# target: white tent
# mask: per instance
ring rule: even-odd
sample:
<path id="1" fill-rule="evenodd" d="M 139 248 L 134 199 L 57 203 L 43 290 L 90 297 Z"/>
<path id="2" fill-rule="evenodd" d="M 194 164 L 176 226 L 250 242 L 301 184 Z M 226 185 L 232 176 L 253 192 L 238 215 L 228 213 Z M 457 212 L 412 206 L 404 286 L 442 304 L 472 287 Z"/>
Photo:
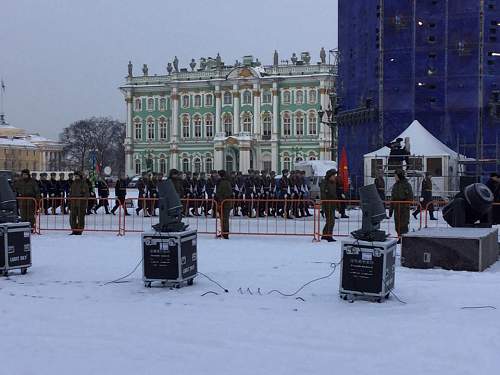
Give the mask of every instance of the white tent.
<path id="1" fill-rule="evenodd" d="M 458 162 L 459 158 L 465 159 L 465 156 L 460 155 L 448 147 L 435 137 L 421 124 L 416 119 L 396 138 L 409 139 L 410 147 L 410 164 L 407 168 L 414 177 L 410 180 L 414 188 L 416 195 L 420 194 L 420 182 L 425 172 L 431 172 L 433 176 L 433 190 L 435 196 L 444 197 L 448 196 L 450 192 L 458 190 L 458 170 L 459 166 Z M 386 194 L 390 193 L 394 180 L 391 173 L 387 170 L 388 161 L 390 154 L 390 150 L 387 146 L 364 155 L 364 166 L 365 184 L 369 184 L 373 183 L 377 169 L 382 169 L 386 178 Z"/>

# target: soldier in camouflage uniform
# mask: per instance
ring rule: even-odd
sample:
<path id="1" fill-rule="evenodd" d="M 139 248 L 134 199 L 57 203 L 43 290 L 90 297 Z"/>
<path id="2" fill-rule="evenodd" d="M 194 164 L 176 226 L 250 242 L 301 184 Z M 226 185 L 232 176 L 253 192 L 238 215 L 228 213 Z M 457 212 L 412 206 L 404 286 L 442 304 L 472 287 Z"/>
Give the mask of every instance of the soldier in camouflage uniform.
<path id="1" fill-rule="evenodd" d="M 39 188 L 37 181 L 31 178 L 29 170 L 26 169 L 21 172 L 21 178 L 16 180 L 14 184 L 14 189 L 16 193 L 18 198 L 26 198 L 24 199 L 18 199 L 19 209 L 20 216 L 22 221 L 31 223 L 32 233 L 35 229 L 35 218 L 36 204 L 33 199 L 39 200 L 41 196 Z"/>
<path id="2" fill-rule="evenodd" d="M 86 199 L 89 195 L 89 188 L 87 182 L 83 178 L 83 176 L 81 172 L 78 171 L 74 173 L 74 180 L 71 185 L 70 190 L 70 225 L 72 229 L 71 235 L 81 235 L 85 227 L 85 217 L 87 205 L 87 201 Z"/>
<path id="3" fill-rule="evenodd" d="M 410 203 L 391 203 L 391 207 L 389 213 L 390 218 L 395 213 L 394 219 L 395 221 L 395 228 L 399 237 L 403 234 L 408 233 L 409 229 L 410 207 Z M 412 201 L 414 197 L 412 188 L 405 176 L 404 170 L 397 170 L 395 176 L 396 182 L 393 187 L 391 201 L 401 202 L 406 201 Z M 397 242 L 400 243 L 401 239 Z"/>
<path id="4" fill-rule="evenodd" d="M 222 224 L 221 222 L 222 230 L 222 236 L 224 239 L 228 239 L 229 229 L 229 214 L 231 210 L 231 204 L 226 203 L 222 206 L 222 202 L 227 199 L 232 198 L 232 188 L 231 183 L 224 170 L 220 170 L 219 173 L 220 179 L 217 184 L 216 191 L 216 198 L 221 208 L 221 214 Z"/>
<path id="5" fill-rule="evenodd" d="M 324 179 L 321 183 L 320 192 L 322 201 L 329 201 L 337 199 L 336 176 L 337 172 L 334 168 L 327 171 Z M 335 203 L 331 202 L 322 202 L 322 208 L 325 214 L 326 219 L 326 223 L 323 229 L 321 239 L 326 240 L 329 242 L 333 242 L 337 241 L 332 236 L 335 223 Z"/>

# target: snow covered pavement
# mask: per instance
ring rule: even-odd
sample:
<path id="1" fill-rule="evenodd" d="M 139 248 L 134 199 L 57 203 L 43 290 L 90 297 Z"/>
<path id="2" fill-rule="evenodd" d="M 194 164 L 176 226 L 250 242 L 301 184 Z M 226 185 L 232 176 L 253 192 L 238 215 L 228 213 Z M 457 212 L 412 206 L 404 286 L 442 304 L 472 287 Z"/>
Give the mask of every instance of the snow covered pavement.
<path id="1" fill-rule="evenodd" d="M 312 243 L 310 238 L 262 237 L 233 236 L 229 241 L 217 240 L 208 235 L 198 237 L 199 269 L 230 290 L 226 293 L 202 276 L 197 277 L 194 286 L 176 290 L 143 287 L 141 267 L 124 283 L 103 285 L 130 272 L 140 259 L 140 235 L 129 234 L 125 237 L 104 234 L 86 233 L 81 237 L 51 233 L 33 237 L 33 266 L 24 277 L 15 272 L 8 278 L 0 278 L 0 309 L 1 323 L 0 360 L 1 374 L 118 374 L 279 374 L 498 374 L 500 369 L 500 261 L 483 273 L 397 268 L 395 293 L 408 304 L 401 304 L 394 297 L 381 304 L 358 301 L 351 304 L 338 299 L 338 271 L 330 278 L 310 285 L 296 295 L 301 299 L 266 293 L 273 289 L 291 293 L 309 280 L 326 275 L 331 271 L 330 263 L 340 260 L 339 244 Z M 461 308 L 486 305 L 498 308 L 466 309 Z"/>

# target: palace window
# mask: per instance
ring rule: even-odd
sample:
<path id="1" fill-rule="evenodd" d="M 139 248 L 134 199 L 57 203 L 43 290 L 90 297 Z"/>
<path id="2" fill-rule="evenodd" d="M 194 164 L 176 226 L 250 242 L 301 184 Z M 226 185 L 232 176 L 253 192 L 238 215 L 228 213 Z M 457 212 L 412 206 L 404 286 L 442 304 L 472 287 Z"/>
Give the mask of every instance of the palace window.
<path id="1" fill-rule="evenodd" d="M 159 128 L 160 138 L 161 140 L 165 140 L 167 137 L 167 123 L 165 119 L 163 118 L 161 118 L 159 122 Z"/>
<path id="2" fill-rule="evenodd" d="M 185 172 L 189 172 L 189 159 L 187 158 L 183 158 L 182 163 L 182 171 Z"/>
<path id="3" fill-rule="evenodd" d="M 137 140 L 138 140 L 142 139 L 142 123 L 138 120 L 136 120 L 135 125 L 135 131 L 134 133 L 135 137 L 133 137 Z"/>
<path id="4" fill-rule="evenodd" d="M 250 105 L 252 101 L 252 96 L 250 91 L 249 90 L 245 90 L 243 94 L 243 104 Z"/>
<path id="5" fill-rule="evenodd" d="M 290 91 L 284 91 L 283 94 L 283 104 L 290 104 L 291 102 L 291 96 Z"/>
<path id="6" fill-rule="evenodd" d="M 197 107 L 201 107 L 201 95 L 195 95 L 194 100 L 194 106 Z"/>
<path id="7" fill-rule="evenodd" d="M 161 154 L 163 155 L 160 155 L 160 159 L 159 164 L 160 173 L 165 174 L 166 174 L 166 162 L 165 155 Z"/>
<path id="8" fill-rule="evenodd" d="M 308 118 L 308 125 L 309 135 L 317 135 L 317 117 L 315 113 L 314 112 L 310 112 Z"/>
<path id="9" fill-rule="evenodd" d="M 189 117 L 187 116 L 183 116 L 182 119 L 182 137 L 185 138 L 189 138 L 190 130 L 190 126 Z"/>
<path id="10" fill-rule="evenodd" d="M 137 175 L 141 174 L 141 161 L 138 159 L 136 159 L 135 162 L 135 174 L 137 174 Z"/>
<path id="11" fill-rule="evenodd" d="M 232 134 L 232 125 L 233 127 L 232 116 L 229 114 L 225 114 L 223 118 L 223 122 L 224 130 L 226 134 L 226 136 L 231 136 Z"/>
<path id="12" fill-rule="evenodd" d="M 193 163 L 194 165 L 194 172 L 196 173 L 200 173 L 201 171 L 201 160 L 199 158 L 195 158 Z"/>
<path id="13" fill-rule="evenodd" d="M 271 91 L 267 90 L 266 89 L 263 93 L 263 94 L 262 100 L 263 104 L 271 104 L 272 100 L 272 96 Z"/>
<path id="14" fill-rule="evenodd" d="M 296 90 L 296 96 L 295 100 L 296 104 L 303 104 L 304 100 L 304 94 L 302 90 L 298 90 L 297 92 Z"/>
<path id="15" fill-rule="evenodd" d="M 189 106 L 189 97 L 188 95 L 184 95 L 183 97 L 182 95 L 182 107 L 184 108 L 188 108 Z"/>
<path id="16" fill-rule="evenodd" d="M 296 135 L 299 136 L 303 136 L 304 134 L 304 118 L 302 113 L 297 113 L 296 117 L 295 115 L 296 131 Z"/>
<path id="17" fill-rule="evenodd" d="M 154 109 L 154 99 L 152 98 L 148 98 L 147 103 L 147 110 L 149 111 L 153 111 Z"/>
<path id="18" fill-rule="evenodd" d="M 213 118 L 210 114 L 205 117 L 205 125 L 206 137 L 209 138 L 213 137 Z"/>
<path id="19" fill-rule="evenodd" d="M 232 94 L 229 92 L 225 92 L 223 98 L 223 104 L 226 105 L 231 105 L 232 103 Z"/>
<path id="20" fill-rule="evenodd" d="M 251 132 L 252 128 L 252 119 L 250 114 L 249 113 L 245 113 L 243 116 L 243 131 L 249 133 Z"/>
<path id="21" fill-rule="evenodd" d="M 166 100 L 165 98 L 161 98 L 159 102 L 159 110 L 161 111 L 165 111 L 166 109 Z"/>
<path id="22" fill-rule="evenodd" d="M 205 106 L 213 106 L 213 98 L 212 94 L 207 94 L 205 97 Z"/>
<path id="23" fill-rule="evenodd" d="M 265 139 L 269 139 L 271 138 L 272 128 L 272 119 L 270 114 L 269 113 L 265 113 L 262 120 L 263 128 L 263 138 Z"/>
<path id="24" fill-rule="evenodd" d="M 283 159 L 283 169 L 291 170 L 291 166 L 290 157 L 286 154 Z"/>
<path id="25" fill-rule="evenodd" d="M 137 111 L 141 111 L 142 109 L 142 102 L 140 98 L 136 98 L 138 99 L 135 99 L 134 110 Z"/>
<path id="26" fill-rule="evenodd" d="M 148 119 L 147 126 L 147 138 L 148 140 L 152 140 L 155 138 L 154 135 L 154 120 L 152 119 Z"/>
<path id="27" fill-rule="evenodd" d="M 231 155 L 227 155 L 226 158 L 226 171 L 228 172 L 232 172 L 233 170 L 233 157 Z"/>
<path id="28" fill-rule="evenodd" d="M 211 158 L 207 158 L 205 162 L 205 171 L 208 175 L 213 169 L 213 162 Z"/>
<path id="29" fill-rule="evenodd" d="M 291 134 L 291 118 L 289 113 L 285 113 L 283 116 L 283 135 L 286 136 L 290 136 Z"/>
<path id="30" fill-rule="evenodd" d="M 312 89 L 314 90 L 309 90 L 308 95 L 309 93 L 309 97 L 308 97 L 310 105 L 311 104 L 316 104 L 317 100 L 317 94 L 316 90 Z"/>
<path id="31" fill-rule="evenodd" d="M 195 116 L 193 121 L 194 123 L 194 137 L 197 138 L 201 138 L 202 130 L 202 122 L 201 117 L 197 115 L 198 116 Z"/>

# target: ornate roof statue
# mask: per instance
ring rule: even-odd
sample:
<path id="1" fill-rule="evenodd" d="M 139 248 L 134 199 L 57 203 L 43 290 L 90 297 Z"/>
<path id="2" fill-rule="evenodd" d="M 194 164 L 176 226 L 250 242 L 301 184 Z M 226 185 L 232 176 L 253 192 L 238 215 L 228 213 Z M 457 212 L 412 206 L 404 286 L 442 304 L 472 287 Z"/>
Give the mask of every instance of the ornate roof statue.
<path id="1" fill-rule="evenodd" d="M 143 64 L 143 69 L 142 67 L 143 74 L 144 76 L 148 76 L 148 68 L 147 64 Z"/>
<path id="2" fill-rule="evenodd" d="M 222 66 L 222 62 L 220 54 L 218 52 L 216 59 L 216 65 L 217 69 L 220 69 Z"/>
<path id="3" fill-rule="evenodd" d="M 173 69 L 172 65 L 173 64 L 169 62 L 168 64 L 167 62 L 167 70 L 169 76 L 171 74 Z"/>
<path id="4" fill-rule="evenodd" d="M 133 75 L 133 65 L 129 59 L 128 68 L 128 77 L 132 77 Z"/>
<path id="5" fill-rule="evenodd" d="M 179 67 L 178 65 L 179 61 L 177 57 L 178 56 L 175 56 L 173 62 L 173 66 L 176 72 L 179 72 Z"/>
<path id="6" fill-rule="evenodd" d="M 320 55 L 321 63 L 324 64 L 326 63 L 326 53 L 324 47 L 322 47 L 320 51 Z"/>
<path id="7" fill-rule="evenodd" d="M 292 54 L 291 60 L 294 65 L 297 63 L 298 59 L 295 52 Z"/>
<path id="8" fill-rule="evenodd" d="M 205 70 L 207 66 L 207 61 L 205 57 L 201 57 L 203 58 L 200 58 L 200 68 L 201 70 Z"/>
<path id="9" fill-rule="evenodd" d="M 196 63 L 194 58 L 192 58 L 190 63 L 190 67 L 193 72 L 196 66 Z"/>
<path id="10" fill-rule="evenodd" d="M 274 66 L 278 66 L 279 64 L 279 58 L 277 50 L 275 50 L 274 53 L 273 60 L 273 64 Z"/>

